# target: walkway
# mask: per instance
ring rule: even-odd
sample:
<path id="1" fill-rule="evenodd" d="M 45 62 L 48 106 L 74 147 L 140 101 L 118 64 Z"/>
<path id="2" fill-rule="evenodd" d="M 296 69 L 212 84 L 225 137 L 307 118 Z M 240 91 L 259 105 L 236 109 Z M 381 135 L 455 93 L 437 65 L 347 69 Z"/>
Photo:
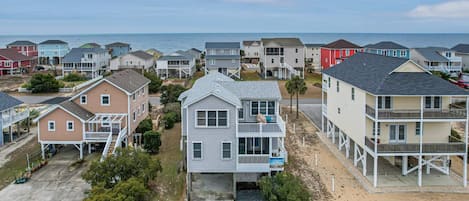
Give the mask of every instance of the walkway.
<path id="1" fill-rule="evenodd" d="M 8 143 L 2 147 L 0 147 L 0 168 L 2 167 L 10 160 L 9 155 L 32 140 L 34 140 L 37 135 L 37 130 L 36 128 L 31 128 L 30 131 L 32 132 L 20 140 L 9 143 Z"/>

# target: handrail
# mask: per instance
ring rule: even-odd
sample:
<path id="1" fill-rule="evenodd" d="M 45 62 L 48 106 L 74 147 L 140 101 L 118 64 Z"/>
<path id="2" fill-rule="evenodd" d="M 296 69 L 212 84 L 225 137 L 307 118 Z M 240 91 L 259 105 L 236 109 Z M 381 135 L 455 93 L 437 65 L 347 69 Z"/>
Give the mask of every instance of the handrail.
<path id="1" fill-rule="evenodd" d="M 457 142 L 450 142 L 446 143 L 422 143 L 422 153 L 464 153 L 465 149 L 465 143 Z M 420 153 L 420 143 L 414 143 L 392 144 L 383 144 L 377 143 L 378 153 Z M 365 145 L 370 149 L 374 150 L 375 143 L 369 138 L 365 136 Z"/>
<path id="2" fill-rule="evenodd" d="M 106 157 L 109 150 L 110 146 L 112 142 L 112 134 L 110 134 L 107 139 L 105 147 L 102 154 L 101 159 L 100 161 L 102 162 Z"/>
<path id="3" fill-rule="evenodd" d="M 467 115 L 465 109 L 448 108 L 450 109 L 423 109 L 423 119 L 450 119 L 465 118 Z M 378 118 L 391 119 L 420 119 L 421 114 L 419 109 L 378 109 Z M 368 105 L 365 106 L 366 114 L 372 117 L 375 117 L 375 108 Z"/>
<path id="4" fill-rule="evenodd" d="M 114 148 L 112 152 L 112 154 L 114 154 L 116 149 L 117 148 L 121 146 L 121 142 L 123 138 L 127 131 L 127 127 L 124 127 L 119 133 L 115 143 Z"/>

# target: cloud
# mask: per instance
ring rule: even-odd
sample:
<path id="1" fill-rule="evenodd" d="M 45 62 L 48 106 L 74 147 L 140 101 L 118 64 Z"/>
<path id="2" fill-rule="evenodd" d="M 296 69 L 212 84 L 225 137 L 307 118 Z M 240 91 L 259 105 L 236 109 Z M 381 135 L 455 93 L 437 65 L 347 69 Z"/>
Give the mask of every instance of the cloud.
<path id="1" fill-rule="evenodd" d="M 408 16 L 416 18 L 469 18 L 469 0 L 452 0 L 441 3 L 429 5 L 420 5 L 415 8 L 408 13 Z"/>

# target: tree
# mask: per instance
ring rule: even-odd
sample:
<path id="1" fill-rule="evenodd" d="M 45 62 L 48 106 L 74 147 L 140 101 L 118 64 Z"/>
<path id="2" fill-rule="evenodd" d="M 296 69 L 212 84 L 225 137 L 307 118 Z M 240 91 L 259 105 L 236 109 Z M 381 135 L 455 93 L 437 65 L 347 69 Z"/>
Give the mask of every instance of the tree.
<path id="1" fill-rule="evenodd" d="M 285 87 L 287 91 L 290 96 L 290 113 L 292 113 L 292 102 L 293 96 L 295 92 L 293 86 L 292 80 L 288 80 L 285 84 Z"/>
<path id="2" fill-rule="evenodd" d="M 176 115 L 176 122 L 180 122 L 181 120 L 181 106 L 179 102 L 175 102 L 173 103 L 169 103 L 165 104 L 163 109 L 163 113 L 168 114 L 166 113 L 174 112 Z"/>
<path id="3" fill-rule="evenodd" d="M 174 112 L 170 112 L 166 113 L 163 117 L 163 120 L 165 124 L 165 129 L 170 129 L 174 127 L 174 125 L 178 120 L 178 114 Z"/>
<path id="4" fill-rule="evenodd" d="M 153 128 L 153 123 L 151 118 L 147 118 L 143 120 L 142 120 L 137 127 L 136 130 L 137 133 L 144 133 L 148 131 L 151 131 Z"/>
<path id="5" fill-rule="evenodd" d="M 151 81 L 149 85 L 149 93 L 158 93 L 160 89 L 162 84 L 162 80 L 154 73 L 150 72 L 144 72 L 144 76 L 150 80 Z"/>
<path id="6" fill-rule="evenodd" d="M 161 93 L 160 102 L 161 104 L 165 104 L 170 103 L 177 102 L 178 100 L 179 95 L 186 90 L 183 86 L 179 85 L 169 84 L 171 85 L 162 86 L 161 89 Z"/>
<path id="7" fill-rule="evenodd" d="M 62 80 L 68 82 L 72 82 L 83 81 L 87 79 L 86 77 L 80 74 L 76 73 L 69 73 L 68 75 L 64 76 Z"/>
<path id="8" fill-rule="evenodd" d="M 159 132 L 153 131 L 149 130 L 151 131 L 146 131 L 143 136 L 144 138 L 144 149 L 145 149 L 151 153 L 158 153 L 161 145 L 161 135 Z"/>
<path id="9" fill-rule="evenodd" d="M 296 95 L 296 106 L 297 104 L 296 118 L 298 118 L 299 114 L 299 94 L 303 94 L 306 92 L 307 88 L 305 81 L 298 76 L 296 76 L 294 77 L 288 81 L 287 80 L 286 86 L 287 90 L 290 95 L 290 96 L 295 95 Z"/>
<path id="10" fill-rule="evenodd" d="M 139 201 L 148 200 L 148 196 L 150 192 L 150 190 L 146 188 L 145 184 L 138 178 L 133 177 L 127 180 L 119 182 L 114 188 L 108 189 L 103 186 L 105 185 L 99 184 L 93 187 L 90 193 L 88 198 L 85 199 L 85 201 L 111 201 L 109 200 L 118 201 Z"/>
<path id="11" fill-rule="evenodd" d="M 155 179 L 158 172 L 162 170 L 159 160 L 152 159 L 150 155 L 137 149 L 129 148 L 118 148 L 114 155 L 109 156 L 103 161 L 93 161 L 88 170 L 82 176 L 84 180 L 94 186 L 102 185 L 106 189 L 110 189 L 116 186 L 120 182 L 128 180 L 133 177 L 143 180 L 141 181 L 147 186 L 149 181 Z"/>
<path id="12" fill-rule="evenodd" d="M 55 77 L 50 74 L 34 74 L 31 79 L 28 85 L 27 84 L 27 89 L 32 91 L 32 93 L 56 92 L 58 92 L 59 88 L 63 87 L 63 83 L 60 83 L 57 79 L 56 81 Z"/>
<path id="13" fill-rule="evenodd" d="M 265 199 L 271 201 L 309 201 L 311 196 L 303 184 L 298 178 L 291 174 L 283 172 L 284 173 L 279 173 L 274 176 L 270 177 L 269 176 L 265 176 L 260 179 L 259 184 L 261 191 Z"/>

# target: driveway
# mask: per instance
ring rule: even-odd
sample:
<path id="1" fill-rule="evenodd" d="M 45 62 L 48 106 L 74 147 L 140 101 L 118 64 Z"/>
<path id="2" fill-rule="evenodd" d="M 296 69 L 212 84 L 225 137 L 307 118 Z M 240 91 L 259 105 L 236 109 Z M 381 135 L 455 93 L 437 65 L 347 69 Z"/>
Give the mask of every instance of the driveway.
<path id="1" fill-rule="evenodd" d="M 303 99 L 299 99 L 299 104 L 319 104 L 320 106 L 321 102 L 321 99 L 319 98 L 320 99 L 312 98 L 301 98 Z M 282 105 L 290 105 L 290 99 L 288 98 L 286 99 L 282 99 L 281 102 Z M 293 105 L 296 106 L 296 99 L 295 96 L 292 100 Z"/>
<path id="2" fill-rule="evenodd" d="M 300 111 L 302 111 L 315 125 L 316 126 L 320 128 L 321 124 L 321 115 L 322 109 L 321 104 L 300 104 Z"/>
<path id="3" fill-rule="evenodd" d="M 32 200 L 39 201 L 55 201 L 59 200 L 80 201 L 85 198 L 84 192 L 90 189 L 90 185 L 81 179 L 81 174 L 86 168 L 86 163 L 79 165 L 72 165 L 79 157 L 79 152 L 72 146 L 68 146 L 62 149 L 61 149 L 59 153 L 51 159 L 47 165 L 33 174 L 32 178 L 24 184 L 11 184 L 0 191 L 0 200 L 30 201 Z"/>

